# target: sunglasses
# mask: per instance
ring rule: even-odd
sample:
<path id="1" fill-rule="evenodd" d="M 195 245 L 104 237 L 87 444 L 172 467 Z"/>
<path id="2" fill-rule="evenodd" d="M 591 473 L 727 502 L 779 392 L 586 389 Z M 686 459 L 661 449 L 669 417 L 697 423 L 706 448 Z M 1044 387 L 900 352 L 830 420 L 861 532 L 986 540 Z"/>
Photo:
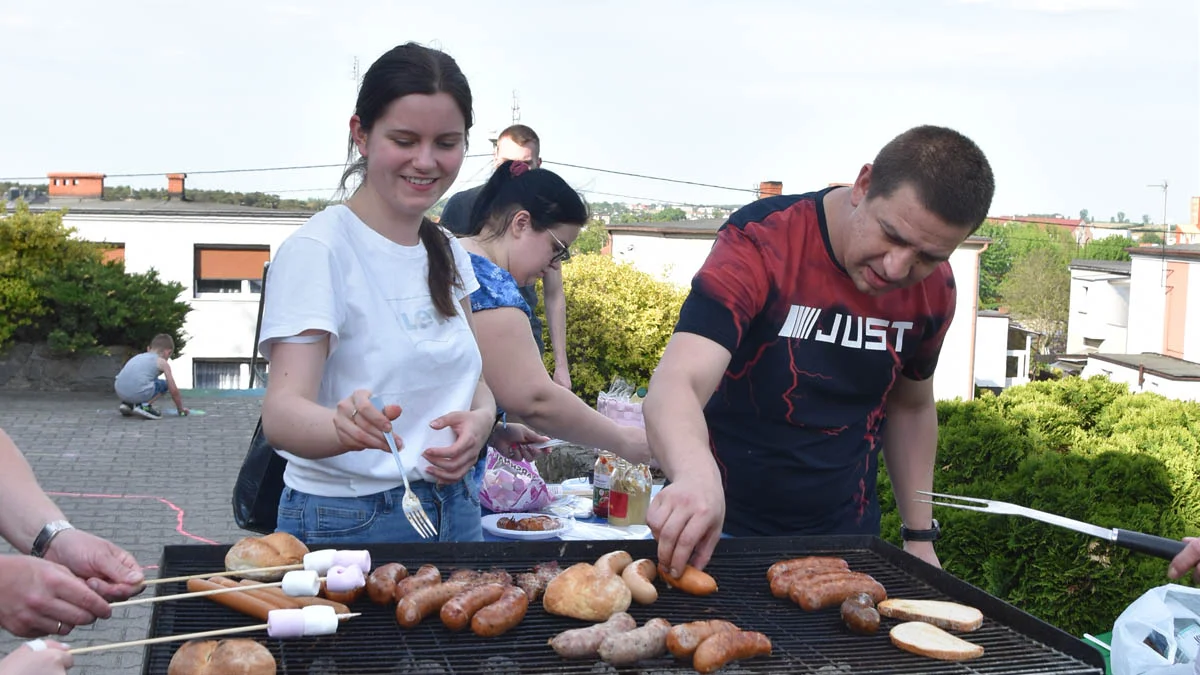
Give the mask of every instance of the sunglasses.
<path id="1" fill-rule="evenodd" d="M 569 248 L 558 239 L 551 230 L 546 230 L 546 231 L 554 241 L 558 248 L 550 260 L 550 264 L 565 262 L 570 259 L 571 255 Z"/>

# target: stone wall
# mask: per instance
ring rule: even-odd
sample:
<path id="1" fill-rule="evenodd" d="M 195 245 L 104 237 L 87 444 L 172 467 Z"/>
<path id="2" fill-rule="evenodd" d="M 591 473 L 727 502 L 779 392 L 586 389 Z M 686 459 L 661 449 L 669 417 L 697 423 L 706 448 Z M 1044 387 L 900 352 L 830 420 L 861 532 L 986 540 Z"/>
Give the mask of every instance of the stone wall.
<path id="1" fill-rule="evenodd" d="M 133 354 L 133 350 L 123 347 L 110 347 L 107 354 L 72 357 L 52 356 L 46 344 L 15 344 L 0 354 L 0 389 L 13 390 L 111 392 L 115 376 L 128 358 Z"/>

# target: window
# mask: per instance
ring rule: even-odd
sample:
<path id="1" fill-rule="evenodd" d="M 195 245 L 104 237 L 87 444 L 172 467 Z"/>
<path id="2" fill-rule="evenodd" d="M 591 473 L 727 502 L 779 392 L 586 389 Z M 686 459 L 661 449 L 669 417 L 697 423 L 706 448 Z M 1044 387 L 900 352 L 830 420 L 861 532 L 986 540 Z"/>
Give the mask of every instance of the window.
<path id="1" fill-rule="evenodd" d="M 261 293 L 263 268 L 269 260 L 270 252 L 268 247 L 230 247 L 197 245 L 195 249 L 195 267 L 194 294 L 227 293 L 240 294 Z"/>
<path id="2" fill-rule="evenodd" d="M 1006 359 L 1006 378 L 1012 379 L 1019 376 L 1019 368 L 1020 362 L 1017 356 L 1008 356 Z"/>
<path id="3" fill-rule="evenodd" d="M 197 359 L 193 361 L 193 389 L 235 390 L 249 388 L 249 359 L 214 359 L 210 360 Z M 261 375 L 267 371 L 268 367 L 265 362 L 259 361 L 258 366 Z M 262 380 L 255 383 L 260 387 L 264 386 Z"/>

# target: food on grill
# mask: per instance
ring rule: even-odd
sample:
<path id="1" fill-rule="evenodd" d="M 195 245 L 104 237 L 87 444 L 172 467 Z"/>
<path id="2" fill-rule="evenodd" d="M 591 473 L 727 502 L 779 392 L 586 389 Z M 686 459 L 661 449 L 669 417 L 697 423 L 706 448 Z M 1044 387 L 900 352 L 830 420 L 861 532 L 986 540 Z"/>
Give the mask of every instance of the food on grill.
<path id="1" fill-rule="evenodd" d="M 440 617 L 444 625 L 452 631 L 458 632 L 470 625 L 471 619 L 480 609 L 495 602 L 500 599 L 504 592 L 505 586 L 498 583 L 488 583 L 469 588 L 448 600 L 440 609 Z"/>
<path id="2" fill-rule="evenodd" d="M 530 602 L 535 602 L 540 599 L 546 587 L 561 571 L 557 560 L 536 565 L 531 572 L 518 573 L 515 578 L 515 584 L 524 590 L 529 598 Z"/>
<path id="3" fill-rule="evenodd" d="M 770 582 L 780 575 L 799 570 L 827 571 L 848 570 L 850 565 L 842 558 L 823 556 L 806 556 L 777 562 L 767 570 L 767 577 Z"/>
<path id="4" fill-rule="evenodd" d="M 842 620 L 852 632 L 865 635 L 875 634 L 878 630 L 881 618 L 873 600 L 867 593 L 856 593 L 843 600 L 840 611 Z"/>
<path id="5" fill-rule="evenodd" d="M 552 614 L 590 621 L 604 621 L 615 613 L 627 610 L 631 602 L 631 593 L 625 581 L 607 566 L 597 566 L 587 563 L 577 563 L 561 573 L 548 583 L 543 600 L 544 609 Z"/>
<path id="6" fill-rule="evenodd" d="M 471 620 L 472 632 L 481 637 L 495 637 L 503 634 L 521 622 L 525 615 L 529 604 L 529 598 L 521 588 L 510 586 L 505 588 L 500 599 L 484 607 L 474 614 Z"/>
<path id="7" fill-rule="evenodd" d="M 627 632 L 636 628 L 636 622 L 631 615 L 625 612 L 618 612 L 605 621 L 592 626 L 564 631 L 549 640 L 549 644 L 560 657 L 571 659 L 595 658 L 600 644 L 610 635 Z"/>
<path id="8" fill-rule="evenodd" d="M 793 584 L 789 595 L 790 599 L 809 612 L 839 605 L 847 598 L 857 593 L 867 593 L 877 604 L 887 598 L 886 589 L 870 575 L 857 572 L 831 572 L 799 578 Z"/>
<path id="9" fill-rule="evenodd" d="M 269 601 L 244 592 L 232 592 L 206 596 L 210 600 L 263 622 L 267 621 L 269 611 L 279 608 Z M 196 579 L 190 579 L 187 583 L 187 591 L 196 592 L 220 589 L 222 585 L 212 580 Z M 235 581 L 230 583 L 236 585 Z"/>
<path id="10" fill-rule="evenodd" d="M 398 582 L 395 589 L 394 600 L 398 601 L 404 597 L 418 590 L 441 582 L 441 571 L 435 566 L 427 564 L 421 566 L 416 573 Z"/>
<path id="11" fill-rule="evenodd" d="M 322 595 L 328 599 L 348 605 L 353 603 L 362 597 L 365 592 L 366 580 L 362 571 L 356 566 L 347 567 L 334 565 L 326 572 L 326 580 L 323 585 L 323 591 Z"/>
<path id="12" fill-rule="evenodd" d="M 312 597 L 318 595 L 321 589 L 321 581 L 317 572 L 310 570 L 288 571 L 283 578 L 281 588 L 285 595 L 293 597 Z"/>
<path id="13" fill-rule="evenodd" d="M 974 631 L 982 625 L 983 617 L 982 612 L 973 607 L 953 602 L 926 600 L 888 599 L 878 604 L 878 611 L 883 616 L 904 621 L 921 621 L 932 624 L 943 629 L 964 632 Z"/>
<path id="14" fill-rule="evenodd" d="M 298 609 L 283 609 L 273 610 L 269 613 L 267 631 L 269 636 L 275 638 L 287 638 L 310 637 L 336 634 L 340 620 L 335 610 L 328 606 L 314 605 Z"/>
<path id="15" fill-rule="evenodd" d="M 616 666 L 629 665 L 642 660 L 663 656 L 667 652 L 666 641 L 671 625 L 667 620 L 660 618 L 652 618 L 639 628 L 626 632 L 609 635 L 600 643 L 597 652 L 602 660 Z"/>
<path id="16" fill-rule="evenodd" d="M 679 578 L 672 578 L 667 569 L 660 563 L 658 567 L 659 574 L 669 585 L 692 595 L 703 596 L 709 595 L 719 590 L 716 581 L 708 574 L 688 564 Z"/>
<path id="17" fill-rule="evenodd" d="M 411 592 L 399 599 L 395 613 L 398 623 L 405 628 L 412 628 L 418 625 L 422 620 L 439 611 L 443 605 L 456 595 L 467 588 L 467 584 L 463 582 L 444 582 L 421 588 Z"/>
<path id="18" fill-rule="evenodd" d="M 293 535 L 281 531 L 261 537 L 248 537 L 241 539 L 230 548 L 225 557 L 225 566 L 228 571 L 246 571 L 244 577 L 262 581 L 276 581 L 282 578 L 284 571 L 261 572 L 249 571 L 263 568 L 302 564 L 305 555 L 309 553 L 308 548 Z"/>
<path id="19" fill-rule="evenodd" d="M 510 517 L 503 517 L 499 519 L 496 524 L 499 528 L 508 530 L 521 531 L 547 531 L 559 529 L 561 525 L 557 520 L 550 516 L 541 515 L 517 519 Z"/>
<path id="20" fill-rule="evenodd" d="M 724 632 L 730 632 L 740 630 L 735 624 L 725 620 L 713 619 L 674 625 L 668 633 L 666 643 L 668 651 L 677 658 L 684 659 L 691 657 L 702 642 L 713 635 Z"/>
<path id="21" fill-rule="evenodd" d="M 277 588 L 265 588 L 257 591 L 267 598 L 279 604 L 285 602 L 294 607 L 300 608 L 308 606 L 319 605 L 333 607 L 337 614 L 347 614 L 351 612 L 346 605 L 325 598 L 315 597 L 289 597 Z"/>
<path id="22" fill-rule="evenodd" d="M 168 675 L 276 675 L 276 661 L 267 648 L 252 639 L 227 639 L 225 640 L 194 640 L 183 643 L 173 656 L 168 667 Z"/>
<path id="23" fill-rule="evenodd" d="M 983 647 L 961 639 L 932 624 L 921 621 L 912 621 L 895 625 L 889 632 L 891 641 L 899 648 L 912 653 L 940 660 L 960 661 L 978 658 L 985 652 Z"/>
<path id="24" fill-rule="evenodd" d="M 386 605 L 395 601 L 395 592 L 397 583 L 408 576 L 407 568 L 400 563 L 392 562 L 381 566 L 372 571 L 367 580 L 367 594 L 374 603 Z"/>
<path id="25" fill-rule="evenodd" d="M 700 673 L 711 673 L 733 661 L 760 656 L 769 656 L 772 651 L 771 641 L 762 633 L 751 631 L 735 631 L 715 634 L 700 643 L 693 656 L 693 668 Z"/>
<path id="26" fill-rule="evenodd" d="M 617 550 L 605 554 L 598 558 L 595 564 L 598 568 L 602 568 L 606 567 L 611 570 L 613 574 L 620 575 L 627 566 L 633 562 L 632 556 L 628 552 L 621 550 Z"/>
<path id="27" fill-rule="evenodd" d="M 632 600 L 640 604 L 650 604 L 656 601 L 658 597 L 658 591 L 652 583 L 657 575 L 655 562 L 649 559 L 641 559 L 625 566 L 621 573 L 622 578 L 630 589 Z"/>

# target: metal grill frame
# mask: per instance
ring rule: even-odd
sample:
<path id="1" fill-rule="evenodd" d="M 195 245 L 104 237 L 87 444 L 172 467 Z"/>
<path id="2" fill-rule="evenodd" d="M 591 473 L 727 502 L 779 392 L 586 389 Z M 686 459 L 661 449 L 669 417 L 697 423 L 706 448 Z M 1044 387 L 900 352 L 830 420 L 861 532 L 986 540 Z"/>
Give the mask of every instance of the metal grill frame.
<path id="1" fill-rule="evenodd" d="M 815 537 L 725 539 L 720 542 L 708 568 L 720 585 L 720 591 L 706 598 L 688 596 L 658 583 L 661 598 L 654 605 L 629 609 L 640 625 L 658 615 L 674 623 L 711 618 L 728 618 L 744 629 L 762 631 L 774 642 L 773 656 L 733 663 L 721 673 L 841 673 L 1104 674 L 1103 656 L 1083 641 L 873 536 L 823 536 Z M 545 643 L 558 632 L 587 624 L 545 613 L 539 603 L 532 605 L 524 621 L 508 634 L 492 640 L 446 630 L 435 615 L 410 631 L 396 625 L 393 608 L 376 605 L 365 598 L 352 607 L 364 615 L 342 625 L 338 635 L 291 641 L 270 639 L 264 632 L 234 636 L 254 638 L 274 652 L 281 674 L 416 673 L 506 675 L 512 673 L 690 673 L 690 666 L 665 657 L 618 671 L 594 661 L 562 661 Z M 837 608 L 812 613 L 771 595 L 764 572 L 776 560 L 816 554 L 841 556 L 855 569 L 875 575 L 893 597 L 952 600 L 979 608 L 985 616 L 984 627 L 962 637 L 985 647 L 984 657 L 960 663 L 940 661 L 909 654 L 891 645 L 886 630 L 897 622 L 885 618 L 878 635 L 854 636 L 842 626 Z M 563 567 L 616 550 L 626 550 L 636 558 L 656 558 L 657 542 L 649 541 L 558 541 L 383 545 L 335 545 L 331 548 L 370 549 L 375 566 L 397 560 L 413 570 L 425 563 L 436 564 L 446 576 L 454 568 L 527 570 L 537 563 L 557 559 Z M 203 598 L 154 604 L 149 637 L 253 624 L 253 620 Z M 160 566 L 161 577 L 221 570 L 228 546 L 165 546 Z M 142 675 L 166 675 L 169 662 L 180 642 L 146 646 Z M 158 585 L 160 596 L 184 591 L 184 583 Z"/>

